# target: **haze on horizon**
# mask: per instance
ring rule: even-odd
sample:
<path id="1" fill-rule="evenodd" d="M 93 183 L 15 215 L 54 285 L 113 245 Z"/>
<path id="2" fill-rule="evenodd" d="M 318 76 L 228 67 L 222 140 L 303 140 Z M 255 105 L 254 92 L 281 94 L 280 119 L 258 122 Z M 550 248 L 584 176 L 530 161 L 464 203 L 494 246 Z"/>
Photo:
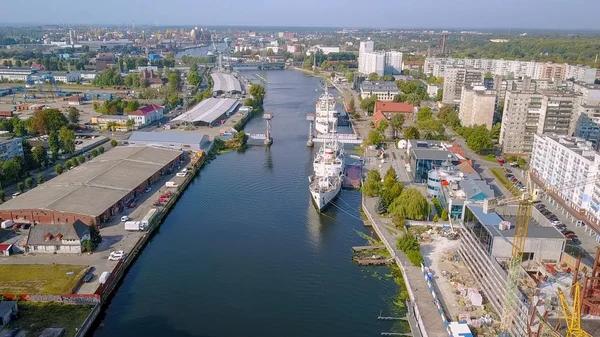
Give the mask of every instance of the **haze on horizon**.
<path id="1" fill-rule="evenodd" d="M 600 29 L 596 15 L 600 10 L 600 0 L 506 0 L 493 2 L 478 0 L 427 0 L 409 1 L 377 0 L 368 2 L 352 0 L 306 0 L 298 2 L 279 0 L 248 1 L 242 0 L 215 1 L 171 0 L 166 1 L 130 0 L 104 0 L 99 3 L 79 0 L 30 0 L 26 2 L 10 1 L 2 4 L 0 22 L 19 24 L 53 24 L 114 25 L 131 26 L 132 22 L 141 25 L 255 26 L 344 27 L 427 28 L 446 28 L 450 29 L 465 28 L 510 28 L 572 30 L 576 29 L 593 30 Z"/>

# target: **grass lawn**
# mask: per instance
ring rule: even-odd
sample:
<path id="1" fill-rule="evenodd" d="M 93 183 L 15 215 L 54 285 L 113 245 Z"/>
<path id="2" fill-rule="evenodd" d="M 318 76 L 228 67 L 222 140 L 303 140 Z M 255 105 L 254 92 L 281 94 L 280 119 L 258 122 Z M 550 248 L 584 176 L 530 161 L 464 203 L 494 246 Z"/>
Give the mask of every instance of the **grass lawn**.
<path id="1" fill-rule="evenodd" d="M 74 287 L 85 274 L 88 266 L 78 265 L 45 265 L 37 264 L 33 265 L 23 264 L 12 264 L 10 265 L 0 265 L 0 294 L 66 294 L 71 293 Z M 74 272 L 68 276 L 67 272 Z"/>
<path id="2" fill-rule="evenodd" d="M 522 193 L 520 191 L 513 187 L 513 183 L 508 180 L 505 176 L 505 172 L 503 168 L 492 168 L 490 169 L 497 180 L 508 190 L 514 195 L 512 196 L 518 196 Z"/>
<path id="3" fill-rule="evenodd" d="M 74 336 L 76 333 L 76 328 L 79 328 L 91 311 L 93 307 L 88 305 L 72 305 L 53 302 L 19 302 L 18 307 L 19 311 L 18 318 L 10 323 L 10 328 L 20 328 L 27 331 L 27 336 L 38 336 L 44 328 L 62 328 L 66 329 L 66 336 Z"/>

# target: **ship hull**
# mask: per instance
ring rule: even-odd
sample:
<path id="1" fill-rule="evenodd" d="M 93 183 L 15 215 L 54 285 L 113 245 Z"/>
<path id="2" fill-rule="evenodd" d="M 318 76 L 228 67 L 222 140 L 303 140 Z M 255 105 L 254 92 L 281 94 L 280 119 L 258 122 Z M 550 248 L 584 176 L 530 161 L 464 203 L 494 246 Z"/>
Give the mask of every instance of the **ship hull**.
<path id="1" fill-rule="evenodd" d="M 311 189 L 310 187 L 311 198 L 315 206 L 319 212 L 324 211 L 331 203 L 337 196 L 340 193 L 342 185 L 341 181 L 341 177 L 336 177 L 333 184 L 332 188 L 325 190 L 320 190 L 312 186 L 313 177 L 309 177 L 309 182 L 311 182 Z"/>

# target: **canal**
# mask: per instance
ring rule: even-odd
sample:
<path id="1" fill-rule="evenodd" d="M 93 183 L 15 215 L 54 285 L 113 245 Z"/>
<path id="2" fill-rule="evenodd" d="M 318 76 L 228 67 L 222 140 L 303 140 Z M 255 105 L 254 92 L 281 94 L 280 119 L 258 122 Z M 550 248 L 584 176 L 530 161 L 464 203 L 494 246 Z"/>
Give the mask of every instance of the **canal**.
<path id="1" fill-rule="evenodd" d="M 306 114 L 314 111 L 319 80 L 293 70 L 261 72 L 268 80 L 265 110 L 274 113 L 273 126 L 274 145 L 269 149 L 261 146 L 252 146 L 241 152 L 232 152 L 221 155 L 202 169 L 132 267 L 106 310 L 101 326 L 92 334 L 97 337 L 132 336 L 254 336 L 270 337 L 293 336 L 378 336 L 380 332 L 394 329 L 390 323 L 377 321 L 378 312 L 390 313 L 392 302 L 398 290 L 393 280 L 383 275 L 390 272 L 388 268 L 361 267 L 351 262 L 351 246 L 366 244 L 357 232 L 368 233 L 360 219 L 360 192 L 343 190 L 337 202 L 340 208 L 332 208 L 322 215 L 318 214 L 311 203 L 307 182 L 314 150 L 305 147 L 308 129 Z M 246 132 L 264 133 L 264 123 L 259 117 L 248 122 Z"/>

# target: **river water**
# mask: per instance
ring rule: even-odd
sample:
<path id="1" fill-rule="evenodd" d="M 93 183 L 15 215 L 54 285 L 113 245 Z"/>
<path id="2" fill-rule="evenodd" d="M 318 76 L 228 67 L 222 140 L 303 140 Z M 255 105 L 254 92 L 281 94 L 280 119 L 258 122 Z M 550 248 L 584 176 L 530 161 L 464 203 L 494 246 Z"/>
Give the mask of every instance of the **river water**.
<path id="1" fill-rule="evenodd" d="M 260 146 L 252 146 L 241 152 L 231 152 L 219 156 L 201 170 L 132 267 L 109 305 L 103 318 L 103 326 L 93 333 L 97 337 L 132 336 L 254 336 L 268 337 L 295 336 L 378 336 L 380 332 L 393 330 L 392 324 L 375 319 L 382 309 L 384 314 L 390 312 L 397 288 L 393 280 L 384 277 L 389 268 L 361 267 L 351 262 L 351 246 L 366 244 L 357 232 L 368 233 L 359 218 L 360 192 L 343 190 L 334 207 L 320 216 L 311 204 L 307 178 L 311 171 L 310 163 L 314 150 L 305 147 L 308 129 L 306 114 L 314 111 L 319 80 L 293 70 L 261 72 L 271 82 L 266 87 L 265 111 L 274 112 L 273 127 L 274 143 L 270 149 Z M 264 123 L 258 116 L 248 123 L 246 132 L 264 133 Z"/>

